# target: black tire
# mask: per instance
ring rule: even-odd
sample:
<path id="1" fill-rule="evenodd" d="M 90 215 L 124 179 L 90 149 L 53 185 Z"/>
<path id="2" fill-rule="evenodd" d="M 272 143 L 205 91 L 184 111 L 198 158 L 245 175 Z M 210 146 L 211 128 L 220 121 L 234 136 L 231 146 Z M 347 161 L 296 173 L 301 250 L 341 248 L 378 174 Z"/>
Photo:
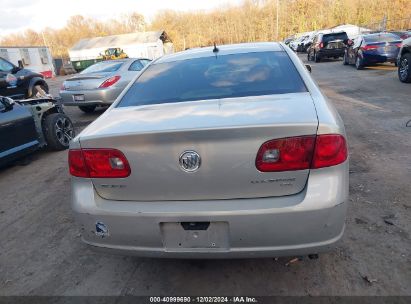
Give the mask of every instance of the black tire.
<path id="1" fill-rule="evenodd" d="M 363 60 L 358 56 L 357 56 L 355 64 L 356 69 L 359 70 L 363 69 L 364 67 Z"/>
<path id="2" fill-rule="evenodd" d="M 316 52 L 314 54 L 314 60 L 316 63 L 320 62 L 321 59 L 320 58 Z"/>
<path id="3" fill-rule="evenodd" d="M 344 53 L 343 60 L 343 65 L 348 65 L 349 64 L 348 60 L 347 55 L 348 54 Z"/>
<path id="4" fill-rule="evenodd" d="M 411 53 L 407 53 L 401 56 L 398 68 L 398 75 L 401 82 L 406 83 L 411 83 Z"/>
<path id="5" fill-rule="evenodd" d="M 88 106 L 79 106 L 79 109 L 85 113 L 90 113 L 94 112 L 95 108 L 96 110 L 96 105 L 90 105 Z"/>
<path id="6" fill-rule="evenodd" d="M 44 84 L 37 84 L 33 87 L 31 96 L 28 97 L 32 98 L 41 98 L 48 97 L 49 90 L 48 89 Z"/>
<path id="7" fill-rule="evenodd" d="M 70 140 L 75 137 L 74 127 L 71 121 L 65 114 L 59 113 L 54 113 L 47 115 L 43 123 L 43 131 L 48 147 L 53 150 L 66 150 L 69 146 Z"/>

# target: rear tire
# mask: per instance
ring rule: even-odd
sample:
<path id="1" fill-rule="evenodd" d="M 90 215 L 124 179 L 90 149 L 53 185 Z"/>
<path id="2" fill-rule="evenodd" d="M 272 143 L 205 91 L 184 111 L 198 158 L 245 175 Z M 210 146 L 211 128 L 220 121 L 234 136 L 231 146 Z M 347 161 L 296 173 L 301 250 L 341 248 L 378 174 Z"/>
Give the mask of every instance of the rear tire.
<path id="1" fill-rule="evenodd" d="M 38 84 L 33 87 L 31 96 L 28 97 L 33 98 L 43 98 L 48 97 L 48 89 L 45 85 L 41 84 Z"/>
<path id="2" fill-rule="evenodd" d="M 398 68 L 398 75 L 401 82 L 406 83 L 411 83 L 411 53 L 406 53 L 408 54 L 404 54 L 400 59 L 399 65 Z"/>
<path id="3" fill-rule="evenodd" d="M 65 114 L 59 113 L 53 113 L 48 115 L 45 119 L 43 123 L 43 131 L 48 147 L 53 150 L 64 150 L 68 148 L 71 140 L 75 136 L 74 127 L 71 121 Z"/>
<path id="4" fill-rule="evenodd" d="M 93 111 L 97 108 L 96 107 L 95 105 L 92 105 L 88 106 L 79 106 L 79 109 L 85 113 L 90 113 L 95 112 Z"/>
<path id="5" fill-rule="evenodd" d="M 357 70 L 362 70 L 364 67 L 363 60 L 358 56 L 357 56 L 355 64 Z"/>

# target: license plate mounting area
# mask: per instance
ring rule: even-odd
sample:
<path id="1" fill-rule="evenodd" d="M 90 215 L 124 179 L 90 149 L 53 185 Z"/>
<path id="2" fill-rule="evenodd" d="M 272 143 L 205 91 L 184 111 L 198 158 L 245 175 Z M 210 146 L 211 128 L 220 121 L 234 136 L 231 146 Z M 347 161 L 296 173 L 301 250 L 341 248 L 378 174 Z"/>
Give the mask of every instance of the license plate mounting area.
<path id="1" fill-rule="evenodd" d="M 166 251 L 229 251 L 229 226 L 227 222 L 164 222 L 160 224 L 160 228 L 164 247 Z"/>

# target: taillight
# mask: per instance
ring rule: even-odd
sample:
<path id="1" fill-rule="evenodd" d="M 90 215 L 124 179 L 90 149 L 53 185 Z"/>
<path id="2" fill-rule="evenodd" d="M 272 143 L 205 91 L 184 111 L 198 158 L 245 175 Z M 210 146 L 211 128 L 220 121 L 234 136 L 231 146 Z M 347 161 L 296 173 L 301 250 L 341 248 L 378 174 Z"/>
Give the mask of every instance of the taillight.
<path id="1" fill-rule="evenodd" d="M 311 168 L 315 169 L 320 168 L 334 166 L 344 162 L 347 158 L 348 154 L 345 138 L 341 135 L 334 134 L 318 135 L 316 141 L 314 154 L 312 163 Z"/>
<path id="2" fill-rule="evenodd" d="M 347 153 L 346 141 L 342 135 L 334 134 L 329 134 L 325 135 L 317 135 L 305 136 L 285 138 L 272 140 L 265 143 L 261 146 L 257 154 L 256 161 L 256 168 L 262 172 L 271 172 L 312 169 L 316 169 L 325 167 L 334 166 L 344 162 L 347 158 Z"/>
<path id="3" fill-rule="evenodd" d="M 130 175 L 131 171 L 128 161 L 121 151 L 114 149 L 76 149 L 69 151 L 69 166 L 71 175 L 79 177 L 102 178 L 124 178 Z"/>
<path id="4" fill-rule="evenodd" d="M 324 47 L 324 43 L 322 41 L 319 45 L 319 48 L 323 48 Z"/>
<path id="5" fill-rule="evenodd" d="M 399 48 L 401 48 L 402 44 L 401 42 L 399 43 L 394 44 Z"/>
<path id="6" fill-rule="evenodd" d="M 87 168 L 85 164 L 83 155 L 81 150 L 69 150 L 68 160 L 69 164 L 69 170 L 71 175 L 79 177 L 89 177 L 89 174 Z"/>
<path id="7" fill-rule="evenodd" d="M 310 136 L 306 136 L 285 138 L 272 140 L 265 143 L 261 146 L 257 154 L 256 162 L 256 166 L 259 171 L 263 172 L 284 171 L 309 169 L 311 163 L 315 140 L 315 135 Z"/>
<path id="8" fill-rule="evenodd" d="M 362 46 L 361 49 L 365 51 L 375 50 L 378 49 L 378 46 L 372 45 L 364 45 L 366 46 Z"/>
<path id="9" fill-rule="evenodd" d="M 100 88 L 105 88 L 109 87 L 113 85 L 120 80 L 121 76 L 117 75 L 118 76 L 114 76 L 107 79 L 98 87 Z"/>

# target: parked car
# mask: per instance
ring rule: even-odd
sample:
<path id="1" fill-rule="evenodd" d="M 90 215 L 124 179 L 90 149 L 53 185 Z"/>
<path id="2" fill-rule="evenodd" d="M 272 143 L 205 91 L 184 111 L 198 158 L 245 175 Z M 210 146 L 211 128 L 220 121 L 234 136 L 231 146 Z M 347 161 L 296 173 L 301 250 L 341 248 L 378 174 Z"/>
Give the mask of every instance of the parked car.
<path id="1" fill-rule="evenodd" d="M 251 43 L 194 49 L 165 56 L 150 64 L 106 112 L 85 129 L 72 142 L 69 153 L 69 166 L 72 177 L 72 206 L 77 221 L 81 227 L 83 240 L 94 247 L 142 256 L 192 258 L 260 257 L 314 254 L 331 249 L 343 234 L 348 197 L 348 156 L 344 125 L 332 104 L 327 101 L 296 54 L 282 43 Z"/>
<path id="2" fill-rule="evenodd" d="M 43 75 L 34 72 L 28 69 L 22 67 L 18 67 L 13 64 L 4 58 L 0 57 L 0 96 L 9 97 L 13 99 L 19 99 L 39 97 L 43 98 L 48 96 L 49 90 L 48 86 L 45 80 Z"/>
<path id="3" fill-rule="evenodd" d="M 297 47 L 296 51 L 299 52 L 304 52 L 305 45 L 310 37 L 309 35 L 305 35 L 307 36 L 303 36 L 303 37 L 299 42 L 297 46 Z"/>
<path id="4" fill-rule="evenodd" d="M 308 53 L 308 51 L 310 48 L 313 42 L 314 38 L 316 34 L 315 32 L 311 34 L 302 42 L 300 51 Z"/>
<path id="5" fill-rule="evenodd" d="M 65 106 L 78 106 L 83 112 L 88 113 L 93 112 L 97 106 L 106 106 L 112 104 L 114 101 L 134 77 L 138 75 L 141 71 L 151 60 L 142 58 L 127 58 L 127 59 L 103 61 L 95 64 L 87 68 L 80 73 L 68 79 L 63 83 L 60 91 L 60 95 L 62 102 Z"/>
<path id="6" fill-rule="evenodd" d="M 42 147 L 47 145 L 50 149 L 57 150 L 68 149 L 70 140 L 74 137 L 74 130 L 72 122 L 64 113 L 62 109 L 55 100 L 38 98 L 17 101 L 7 97 L 0 97 L 0 167 Z"/>
<path id="7" fill-rule="evenodd" d="M 400 81 L 404 82 L 405 83 L 411 83 L 411 37 L 402 42 L 402 45 L 400 50 L 399 50 L 397 62 L 398 64 L 398 74 Z"/>
<path id="8" fill-rule="evenodd" d="M 324 58 L 336 58 L 343 57 L 345 52 L 346 46 L 348 39 L 347 33 L 344 31 L 340 32 L 318 33 L 314 38 L 311 46 L 309 49 L 307 56 L 308 61 L 312 60 L 316 62 L 320 62 Z"/>
<path id="9" fill-rule="evenodd" d="M 284 44 L 289 45 L 290 43 L 291 42 L 295 39 L 293 35 L 292 37 L 289 37 L 284 40 Z"/>
<path id="10" fill-rule="evenodd" d="M 294 51 L 297 52 L 299 47 L 302 42 L 307 36 L 300 36 L 289 43 L 289 47 Z"/>
<path id="11" fill-rule="evenodd" d="M 354 64 L 357 69 L 361 69 L 368 65 L 387 62 L 396 63 L 397 58 L 401 45 L 401 41 L 397 35 L 389 33 L 377 33 L 375 34 L 360 35 L 353 41 L 348 42 L 349 46 L 346 50 L 343 61 L 343 65 Z"/>

